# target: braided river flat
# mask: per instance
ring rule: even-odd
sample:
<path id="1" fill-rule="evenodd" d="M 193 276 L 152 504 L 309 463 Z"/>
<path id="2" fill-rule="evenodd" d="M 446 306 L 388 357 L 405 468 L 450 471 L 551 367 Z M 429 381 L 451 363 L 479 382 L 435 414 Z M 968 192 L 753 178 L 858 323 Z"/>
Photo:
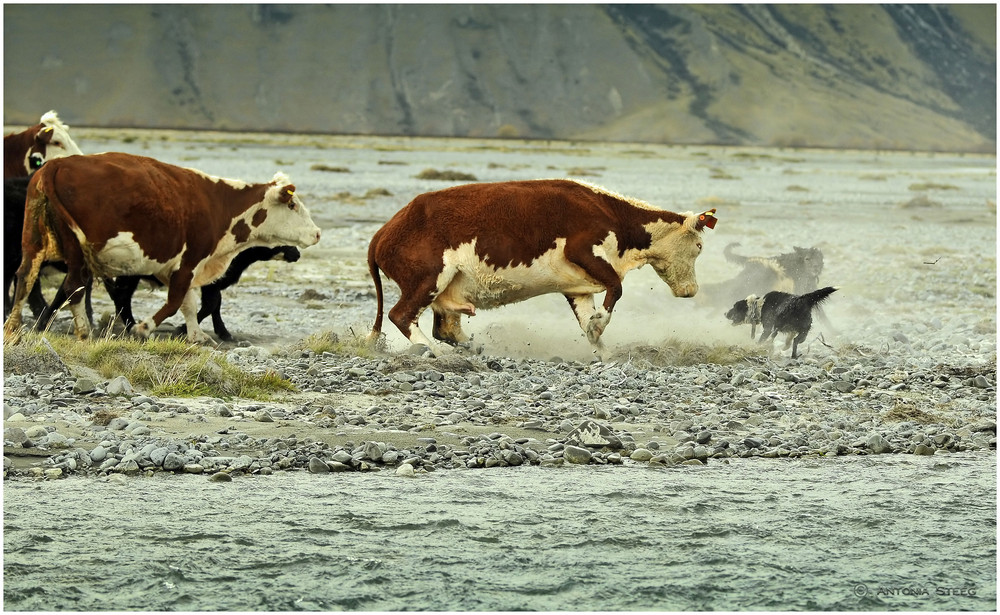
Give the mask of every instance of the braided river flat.
<path id="1" fill-rule="evenodd" d="M 994 611 L 996 607 L 996 158 L 975 155 L 576 143 L 73 129 L 84 152 L 127 151 L 220 176 L 260 182 L 286 171 L 324 236 L 297 261 L 256 263 L 223 295 L 222 314 L 236 341 L 211 349 L 240 369 L 287 378 L 292 390 L 269 399 L 167 397 L 118 379 L 15 344 L 4 348 L 3 604 L 5 611 L 701 611 Z M 462 319 L 478 348 L 421 356 L 389 322 L 379 351 L 310 350 L 308 338 L 354 340 L 370 331 L 377 307 L 365 256 L 372 233 L 416 195 L 461 183 L 572 176 L 673 211 L 718 210 L 698 263 L 699 297 L 676 299 L 648 267 L 630 274 L 603 340 L 607 352 L 596 357 L 562 296 L 545 296 Z M 823 252 L 820 286 L 838 286 L 794 360 L 778 343 L 770 355 L 751 342 L 749 327 L 732 327 L 709 292 L 740 272 L 722 251 L 732 243 L 740 256 L 775 256 L 803 246 Z M 571 460 L 567 438 L 586 421 L 611 428 L 624 446 Z M 137 318 L 153 314 L 166 300 L 163 290 L 141 287 L 132 301 Z M 112 304 L 100 287 L 92 295 L 97 319 L 110 317 Z M 46 336 L 70 336 L 70 315 L 63 309 Z M 385 282 L 389 309 L 399 296 L 396 284 Z M 156 333 L 170 335 L 180 316 L 163 323 Z"/>

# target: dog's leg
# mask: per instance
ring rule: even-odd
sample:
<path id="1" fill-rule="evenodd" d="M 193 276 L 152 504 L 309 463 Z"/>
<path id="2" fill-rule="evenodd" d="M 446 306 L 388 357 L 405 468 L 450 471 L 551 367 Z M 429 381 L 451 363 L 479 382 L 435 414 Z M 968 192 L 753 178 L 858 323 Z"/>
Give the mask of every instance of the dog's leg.
<path id="1" fill-rule="evenodd" d="M 804 342 L 808 334 L 808 330 L 799 333 L 792 341 L 792 354 L 791 356 L 793 359 L 798 357 L 797 348 L 800 343 Z"/>

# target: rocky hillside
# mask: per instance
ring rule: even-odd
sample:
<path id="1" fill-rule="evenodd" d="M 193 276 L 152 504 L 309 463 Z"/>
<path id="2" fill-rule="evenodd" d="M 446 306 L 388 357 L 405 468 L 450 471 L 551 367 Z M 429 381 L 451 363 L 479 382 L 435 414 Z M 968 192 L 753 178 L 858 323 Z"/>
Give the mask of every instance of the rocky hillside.
<path id="1" fill-rule="evenodd" d="M 453 136 L 546 138 L 701 143 L 996 151 L 996 5 L 238 5 L 21 5 L 4 6 L 4 120 L 7 125 L 29 124 L 52 107 L 71 125 Z"/>

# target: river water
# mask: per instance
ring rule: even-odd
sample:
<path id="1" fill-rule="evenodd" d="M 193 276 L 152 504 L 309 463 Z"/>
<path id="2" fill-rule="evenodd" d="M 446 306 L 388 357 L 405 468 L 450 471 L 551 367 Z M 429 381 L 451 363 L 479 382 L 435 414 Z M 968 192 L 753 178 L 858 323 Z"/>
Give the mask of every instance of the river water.
<path id="1" fill-rule="evenodd" d="M 448 471 L 402 478 L 390 472 L 331 474 L 283 473 L 216 483 L 195 476 L 161 476 L 110 481 L 80 478 L 43 482 L 10 479 L 4 483 L 4 610 L 268 610 L 437 610 L 994 610 L 996 606 L 996 455 L 991 453 L 924 457 L 891 455 L 793 461 L 750 459 L 698 468 L 580 467 Z"/>

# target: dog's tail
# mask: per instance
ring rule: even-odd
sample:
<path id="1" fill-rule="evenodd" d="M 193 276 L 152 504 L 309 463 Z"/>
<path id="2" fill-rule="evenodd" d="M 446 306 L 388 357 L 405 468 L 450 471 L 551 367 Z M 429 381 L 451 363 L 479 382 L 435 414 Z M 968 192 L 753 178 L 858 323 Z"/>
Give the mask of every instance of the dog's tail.
<path id="1" fill-rule="evenodd" d="M 723 248 L 723 255 L 728 262 L 734 263 L 740 265 L 744 265 L 749 261 L 749 257 L 739 255 L 732 252 L 732 249 L 741 245 L 739 242 L 732 242 Z"/>
<path id="2" fill-rule="evenodd" d="M 811 309 L 813 309 L 825 300 L 833 293 L 838 290 L 838 287 L 825 287 L 802 295 L 796 298 L 794 301 L 803 303 Z"/>

